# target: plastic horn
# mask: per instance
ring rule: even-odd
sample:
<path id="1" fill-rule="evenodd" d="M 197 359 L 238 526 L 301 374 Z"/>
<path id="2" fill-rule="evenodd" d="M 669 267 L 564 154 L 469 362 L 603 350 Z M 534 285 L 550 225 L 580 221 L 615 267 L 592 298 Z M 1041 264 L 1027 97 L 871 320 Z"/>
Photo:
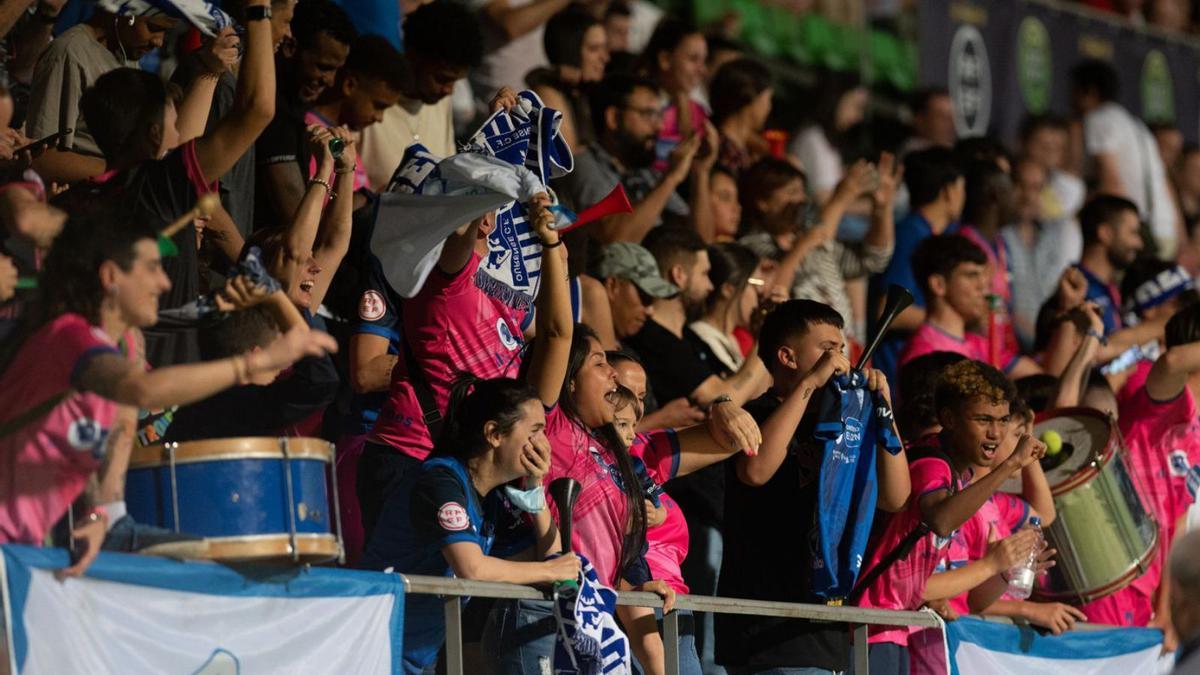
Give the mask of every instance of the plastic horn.
<path id="1" fill-rule="evenodd" d="M 209 216 L 220 204 L 219 199 L 216 193 L 206 193 L 198 198 L 194 208 L 172 222 L 160 232 L 160 237 L 169 239 L 179 232 L 190 222 L 196 218 Z"/>
<path id="2" fill-rule="evenodd" d="M 549 487 L 549 493 L 557 508 L 559 516 L 559 529 L 561 541 L 561 553 L 565 554 L 571 551 L 573 509 L 582 488 L 579 482 L 569 477 L 564 477 L 554 480 Z"/>
<path id="3" fill-rule="evenodd" d="M 884 309 L 875 334 L 869 344 L 860 357 L 854 369 L 861 370 L 871 357 L 888 331 L 891 324 L 897 316 L 913 302 L 913 297 L 909 290 L 901 286 L 893 284 L 889 286 Z"/>

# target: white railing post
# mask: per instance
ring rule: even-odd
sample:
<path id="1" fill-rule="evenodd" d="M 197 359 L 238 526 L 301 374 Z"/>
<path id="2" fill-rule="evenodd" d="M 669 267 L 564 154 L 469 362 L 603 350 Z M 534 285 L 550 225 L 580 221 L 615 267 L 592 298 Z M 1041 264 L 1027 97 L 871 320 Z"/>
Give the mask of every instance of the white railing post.
<path id="1" fill-rule="evenodd" d="M 853 624 L 853 634 L 852 657 L 855 675 L 869 675 L 869 656 L 868 633 L 868 624 Z"/>
<path id="2" fill-rule="evenodd" d="M 677 610 L 663 615 L 663 632 L 664 652 L 666 675 L 679 675 L 679 623 Z"/>
<path id="3" fill-rule="evenodd" d="M 447 668 L 447 675 L 463 675 L 462 621 L 462 605 L 459 596 L 445 597 L 444 604 L 446 639 L 445 645 Z"/>

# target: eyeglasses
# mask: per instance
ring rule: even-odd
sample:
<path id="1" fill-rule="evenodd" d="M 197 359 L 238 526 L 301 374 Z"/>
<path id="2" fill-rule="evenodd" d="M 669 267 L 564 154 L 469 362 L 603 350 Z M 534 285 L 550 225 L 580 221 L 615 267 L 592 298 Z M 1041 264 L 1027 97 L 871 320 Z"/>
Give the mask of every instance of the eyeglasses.
<path id="1" fill-rule="evenodd" d="M 661 121 L 663 117 L 663 112 L 661 109 L 653 107 L 635 107 L 626 105 L 624 109 L 633 112 L 641 117 L 645 120 L 651 122 Z"/>

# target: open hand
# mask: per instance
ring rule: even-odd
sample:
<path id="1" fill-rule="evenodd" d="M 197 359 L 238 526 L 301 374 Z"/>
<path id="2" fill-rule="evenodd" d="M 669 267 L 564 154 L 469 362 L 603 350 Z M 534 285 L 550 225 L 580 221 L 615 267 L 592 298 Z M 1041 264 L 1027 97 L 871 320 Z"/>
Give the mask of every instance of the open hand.
<path id="1" fill-rule="evenodd" d="M 107 516 L 102 516 L 84 523 L 75 528 L 70 535 L 79 554 L 76 562 L 72 565 L 59 571 L 56 575 L 60 578 L 82 576 L 98 555 L 107 532 Z"/>
<path id="2" fill-rule="evenodd" d="M 1087 621 L 1086 615 L 1079 609 L 1063 603 L 1053 602 L 1046 603 L 1036 602 L 1027 602 L 1025 607 L 1027 619 L 1035 625 L 1048 629 L 1054 635 L 1059 635 L 1072 629 L 1076 621 Z"/>
<path id="3" fill-rule="evenodd" d="M 740 451 L 750 456 L 756 455 L 762 440 L 761 430 L 751 415 L 741 408 L 731 402 L 721 402 L 710 407 L 708 427 L 711 436 L 726 449 Z"/>
<path id="4" fill-rule="evenodd" d="M 544 433 L 539 433 L 530 440 L 523 450 L 521 461 L 522 468 L 525 469 L 527 478 L 526 485 L 533 485 L 540 484 L 550 469 L 551 461 L 551 446 Z"/>

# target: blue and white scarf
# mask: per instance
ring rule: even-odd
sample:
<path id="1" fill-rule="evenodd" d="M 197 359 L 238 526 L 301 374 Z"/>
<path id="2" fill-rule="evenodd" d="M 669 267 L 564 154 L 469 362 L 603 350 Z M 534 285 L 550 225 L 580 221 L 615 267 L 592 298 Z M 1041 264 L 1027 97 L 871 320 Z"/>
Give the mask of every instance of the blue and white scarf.
<path id="1" fill-rule="evenodd" d="M 531 91 L 522 91 L 518 96 L 518 102 L 510 111 L 500 110 L 493 114 L 470 139 L 464 151 L 492 156 L 516 166 L 526 167 L 544 184 L 573 170 L 573 156 L 570 148 L 561 135 L 562 113 L 544 106 L 539 97 Z M 480 285 L 482 289 L 515 309 L 528 310 L 537 294 L 541 260 L 541 244 L 527 221 L 527 209 L 524 201 L 516 200 L 505 205 L 496 213 L 496 226 L 488 239 L 489 255 L 480 269 L 498 283 Z"/>
<path id="2" fill-rule="evenodd" d="M 593 567 L 583 555 L 577 554 L 581 561 L 581 569 L 578 579 L 578 589 L 564 585 L 557 589 L 554 604 L 554 613 L 558 624 L 554 657 L 554 675 L 623 675 L 631 672 L 629 644 L 615 617 L 617 595 L 615 591 L 601 584 Z"/>
<path id="3" fill-rule="evenodd" d="M 185 20 L 206 35 L 212 37 L 228 26 L 234 26 L 232 18 L 216 6 L 203 0 L 97 0 L 96 5 L 101 9 L 118 16 L 150 17 L 158 15 L 164 15 Z"/>
<path id="4" fill-rule="evenodd" d="M 847 597 L 855 585 L 872 526 L 878 492 L 876 478 L 876 449 L 882 449 L 894 455 L 902 449 L 901 441 L 894 432 L 892 411 L 882 396 L 867 390 L 867 379 L 863 372 L 856 370 L 849 374 L 834 377 L 825 388 L 814 436 L 824 447 L 818 487 L 819 506 L 810 537 L 812 560 L 812 589 L 816 596 L 831 600 Z"/>
<path id="5" fill-rule="evenodd" d="M 380 261 L 385 278 L 394 291 L 402 297 L 412 297 L 419 291 L 439 257 L 446 238 L 460 226 L 515 201 L 529 201 L 533 196 L 547 190 L 542 181 L 530 170 L 484 154 L 462 153 L 441 160 L 419 144 L 409 146 L 384 192 L 380 193 L 370 246 L 372 252 Z M 481 274 L 491 284 L 500 285 L 493 277 Z"/>

